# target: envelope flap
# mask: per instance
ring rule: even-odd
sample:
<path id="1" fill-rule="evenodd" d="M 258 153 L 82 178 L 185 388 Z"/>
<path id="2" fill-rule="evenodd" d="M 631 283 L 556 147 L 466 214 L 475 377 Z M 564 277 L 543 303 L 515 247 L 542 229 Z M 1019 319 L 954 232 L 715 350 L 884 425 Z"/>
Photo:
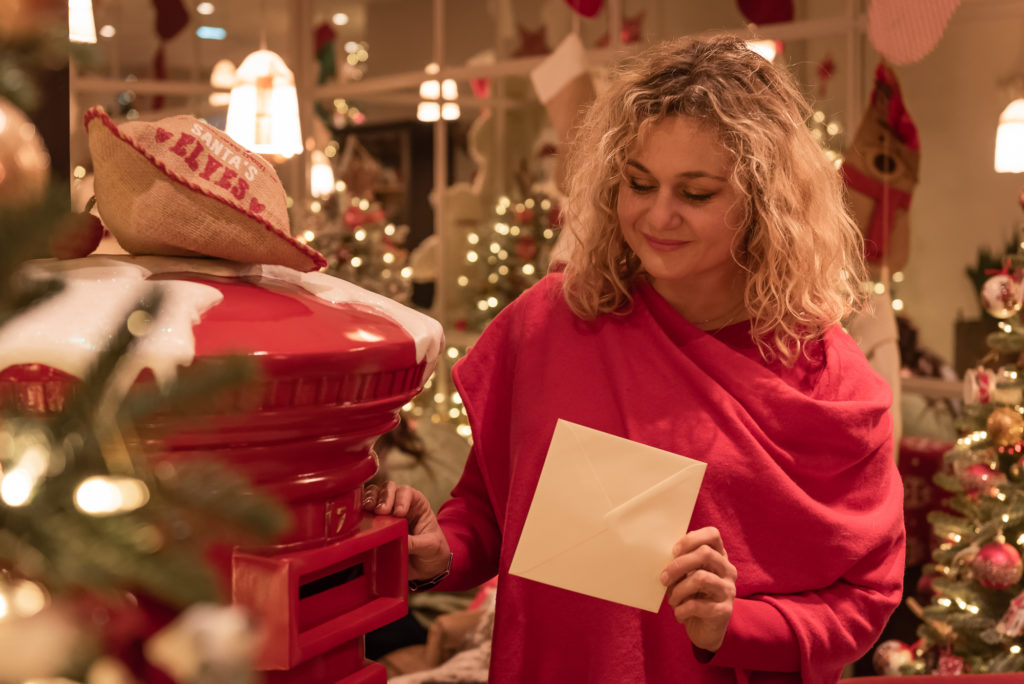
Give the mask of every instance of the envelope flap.
<path id="1" fill-rule="evenodd" d="M 670 478 L 681 470 L 694 465 L 705 466 L 702 462 L 576 424 L 566 422 L 571 431 L 580 452 L 586 455 L 602 488 L 613 507 L 622 505 L 650 488 Z"/>
<path id="2" fill-rule="evenodd" d="M 510 571 L 514 574 L 525 572 L 558 554 L 589 539 L 606 528 L 604 514 L 614 506 L 585 454 L 581 452 L 571 429 L 572 424 L 560 419 L 556 425 L 542 470 L 513 559 Z M 556 526 L 549 525 L 551 521 L 558 521 Z"/>

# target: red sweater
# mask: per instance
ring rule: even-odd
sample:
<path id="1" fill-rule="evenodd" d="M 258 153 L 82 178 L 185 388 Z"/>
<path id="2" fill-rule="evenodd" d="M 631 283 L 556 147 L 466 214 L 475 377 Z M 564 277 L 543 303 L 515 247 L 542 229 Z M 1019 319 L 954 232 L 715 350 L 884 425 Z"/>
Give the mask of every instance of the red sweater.
<path id="1" fill-rule="evenodd" d="M 763 362 L 745 324 L 732 325 L 712 336 L 688 323 L 645 282 L 636 283 L 632 311 L 585 322 L 572 315 L 561 295 L 561 277 L 553 274 L 516 300 L 494 320 L 468 355 L 454 369 L 455 382 L 468 411 L 475 443 L 464 474 L 438 516 L 454 555 L 451 575 L 441 588 L 467 588 L 499 575 L 490 682 L 578 682 L 620 684 L 635 682 L 834 682 L 845 664 L 854 661 L 872 645 L 900 599 L 904 557 L 901 483 L 893 462 L 889 390 L 848 335 L 835 326 L 792 368 Z M 738 572 L 736 601 L 724 643 L 708 662 L 701 662 L 666 602 L 656 615 L 507 574 L 558 417 L 708 463 L 689 529 L 715 525 Z"/>

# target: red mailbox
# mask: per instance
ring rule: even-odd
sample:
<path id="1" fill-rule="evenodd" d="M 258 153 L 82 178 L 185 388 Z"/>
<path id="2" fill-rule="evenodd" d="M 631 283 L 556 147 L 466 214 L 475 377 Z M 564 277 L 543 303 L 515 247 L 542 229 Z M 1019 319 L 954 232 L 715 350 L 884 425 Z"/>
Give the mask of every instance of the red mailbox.
<path id="1" fill-rule="evenodd" d="M 421 390 L 434 365 L 443 340 L 440 326 L 432 319 L 328 275 L 199 259 L 94 256 L 68 262 L 41 262 L 30 269 L 67 277 L 67 289 L 0 339 L 0 403 L 37 411 L 57 410 L 76 379 L 76 350 L 60 353 L 66 337 L 52 327 L 75 326 L 74 297 L 98 299 L 96 287 L 109 286 L 111 295 L 157 282 L 189 294 L 168 299 L 171 319 L 155 321 L 164 333 L 189 316 L 194 323 L 171 343 L 148 350 L 154 357 L 137 364 L 146 368 L 160 365 L 161 355 L 194 337 L 194 359 L 179 373 L 200 373 L 226 354 L 245 354 L 257 360 L 262 371 L 261 384 L 227 391 L 215 409 L 200 415 L 164 415 L 137 426 L 138 438 L 154 459 L 176 461 L 214 456 L 244 472 L 254 484 L 285 502 L 294 514 L 295 527 L 274 546 L 230 549 L 218 560 L 235 602 L 248 606 L 260 617 L 267 636 L 258 666 L 267 682 L 352 684 L 386 681 L 384 668 L 364 660 L 363 635 L 407 613 L 406 521 L 361 515 L 361 486 L 378 468 L 371 447 L 376 438 L 396 425 L 398 410 Z M 16 343 L 34 335 L 54 336 L 53 345 Z"/>

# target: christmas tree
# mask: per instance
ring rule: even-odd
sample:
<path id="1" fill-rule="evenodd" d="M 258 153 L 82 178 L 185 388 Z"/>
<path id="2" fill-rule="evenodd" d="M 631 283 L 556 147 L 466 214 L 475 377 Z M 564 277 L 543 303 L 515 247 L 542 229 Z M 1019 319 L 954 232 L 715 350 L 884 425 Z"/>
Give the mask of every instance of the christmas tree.
<path id="1" fill-rule="evenodd" d="M 942 509 L 928 514 L 935 541 L 932 563 L 923 569 L 933 594 L 929 605 L 923 608 L 910 601 L 922 621 L 911 661 L 899 668 L 902 674 L 942 673 L 946 674 L 1015 672 L 1024 671 L 1021 636 L 1024 632 L 1024 589 L 1021 550 L 1024 540 L 1024 324 L 1020 315 L 1024 291 L 1024 251 L 1009 256 L 999 272 L 989 272 L 980 294 L 985 311 L 999 320 L 998 328 L 987 337 L 989 352 L 977 367 L 965 373 L 966 406 L 955 447 L 943 456 L 943 467 L 934 480 L 949 496 Z"/>
<path id="2" fill-rule="evenodd" d="M 289 523 L 286 512 L 275 502 L 253 490 L 245 479 L 215 462 L 156 464 L 133 438 L 133 427 L 152 414 L 166 415 L 185 410 L 254 374 L 249 362 L 227 359 L 221 369 L 159 390 L 137 383 L 125 397 L 114 379 L 160 308 L 160 290 L 154 289 L 125 314 L 106 347 L 98 351 L 89 371 L 66 392 L 55 387 L 61 383 L 25 382 L 21 366 L 0 367 L 0 641 L 0 682 L 19 682 L 59 676 L 79 681 L 132 682 L 248 682 L 252 679 L 251 660 L 259 641 L 242 610 L 231 607 L 207 555 L 214 545 L 240 540 L 269 541 Z M 0 128 L 0 166 L 9 170 L 0 183 L 0 330 L 61 290 L 61 281 L 28 276 L 27 260 L 60 254 L 81 255 L 96 247 L 98 223 L 89 214 L 68 214 L 68 186 L 49 179 L 50 161 L 41 139 L 20 108 L 36 103 L 36 86 L 26 79 L 0 97 L 0 113 L 8 125 Z M 48 33 L 0 37 L 0 82 L 15 83 L 12 73 L 28 74 L 28 65 L 53 58 L 57 48 Z M 231 655 L 214 662 L 187 641 L 200 631 L 207 643 L 233 641 Z"/>

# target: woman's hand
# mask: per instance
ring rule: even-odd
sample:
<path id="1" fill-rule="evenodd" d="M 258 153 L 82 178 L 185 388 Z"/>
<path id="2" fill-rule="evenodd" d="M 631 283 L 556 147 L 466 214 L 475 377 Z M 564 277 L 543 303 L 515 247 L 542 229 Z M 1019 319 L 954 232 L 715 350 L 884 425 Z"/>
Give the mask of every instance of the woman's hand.
<path id="1" fill-rule="evenodd" d="M 408 544 L 410 579 L 428 579 L 441 573 L 449 566 L 450 548 L 426 497 L 419 491 L 407 485 L 398 486 L 391 480 L 381 486 L 369 485 L 364 488 L 362 510 L 379 515 L 388 515 L 407 518 L 409 531 Z"/>
<path id="2" fill-rule="evenodd" d="M 718 650 L 723 642 L 732 612 L 736 591 L 737 569 L 729 562 L 719 531 L 713 527 L 707 527 L 686 534 L 672 549 L 675 557 L 661 574 L 661 581 L 667 588 L 667 597 L 677 620 L 683 624 L 692 643 L 699 648 L 713 652 Z"/>

